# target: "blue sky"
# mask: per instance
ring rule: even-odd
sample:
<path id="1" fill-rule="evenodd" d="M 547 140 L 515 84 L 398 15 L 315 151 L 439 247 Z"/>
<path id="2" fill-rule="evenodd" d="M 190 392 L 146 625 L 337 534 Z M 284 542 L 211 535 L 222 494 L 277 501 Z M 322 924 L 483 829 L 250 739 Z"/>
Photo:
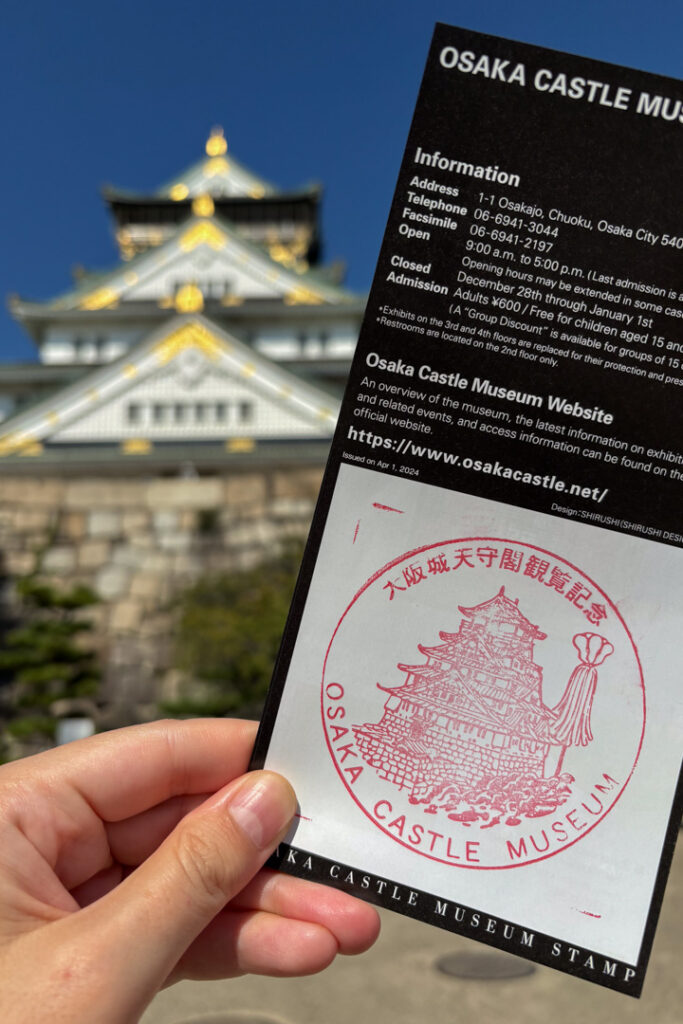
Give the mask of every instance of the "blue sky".
<path id="1" fill-rule="evenodd" d="M 27 1 L 4 6 L 0 55 L 0 89 L 4 142 L 0 173 L 4 225 L 0 239 L 0 292 L 42 300 L 68 289 L 74 264 L 103 269 L 117 262 L 110 225 L 98 188 L 105 183 L 144 190 L 155 187 L 200 157 L 210 126 L 222 124 L 230 148 L 243 163 L 282 187 L 316 179 L 325 185 L 323 220 L 326 258 L 348 261 L 348 286 L 364 292 L 369 286 L 434 22 L 440 21 L 677 77 L 683 76 L 683 0 L 571 0 L 478 0 L 310 3 L 303 0 L 183 3 L 174 0 L 122 0 L 106 6 L 78 0 L 62 3 Z M 0 361 L 34 359 L 36 350 L 2 306 L 0 313 Z"/>

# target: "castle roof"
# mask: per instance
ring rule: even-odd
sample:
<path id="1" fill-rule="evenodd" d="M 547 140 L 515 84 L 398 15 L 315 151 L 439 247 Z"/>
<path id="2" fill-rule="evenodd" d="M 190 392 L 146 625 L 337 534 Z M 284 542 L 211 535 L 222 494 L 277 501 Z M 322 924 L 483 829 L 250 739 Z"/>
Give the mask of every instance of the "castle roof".
<path id="1" fill-rule="evenodd" d="M 157 188 L 144 192 L 107 185 L 101 190 L 116 223 L 116 235 L 122 258 L 128 261 L 137 253 L 156 246 L 167 237 L 173 227 L 188 217 L 195 202 L 209 200 L 214 204 L 217 214 L 242 230 L 249 239 L 291 246 L 311 264 L 318 264 L 321 246 L 319 212 L 322 188 L 317 181 L 283 191 L 246 167 L 231 154 L 221 128 L 214 128 L 206 143 L 204 156 Z"/>
<path id="2" fill-rule="evenodd" d="M 290 192 L 284 192 L 261 176 L 256 174 L 235 158 L 231 152 L 228 156 L 228 145 L 221 127 L 214 127 L 205 143 L 205 155 L 153 190 L 144 192 L 106 185 L 103 190 L 105 197 L 121 201 L 144 202 L 154 199 L 180 203 L 197 196 L 207 194 L 213 197 L 228 197 L 256 199 L 272 196 L 286 196 L 320 192 L 320 183 L 309 183 Z"/>
<path id="3" fill-rule="evenodd" d="M 161 246 L 148 250 L 107 272 L 94 276 L 89 274 L 72 289 L 47 302 L 31 302 L 14 295 L 10 301 L 10 309 L 18 320 L 34 319 L 41 310 L 48 314 L 66 311 L 90 313 L 115 308 L 124 302 L 151 303 L 157 306 L 166 299 L 168 307 L 173 306 L 173 296 L 169 291 L 169 283 L 177 280 L 192 281 L 203 271 L 198 270 L 197 257 L 211 261 L 211 273 L 217 278 L 222 272 L 235 284 L 222 300 L 226 304 L 254 300 L 278 300 L 286 305 L 358 305 L 361 297 L 329 280 L 326 275 L 299 262 L 278 245 L 262 246 L 248 241 L 230 224 L 213 215 L 191 217 L 179 225 Z"/>
<path id="4" fill-rule="evenodd" d="M 497 594 L 490 599 L 476 606 L 471 607 L 459 606 L 460 612 L 467 618 L 474 622 L 485 623 L 495 622 L 499 624 L 507 623 L 519 629 L 530 638 L 541 640 L 546 639 L 546 634 L 541 631 L 538 626 L 532 623 L 523 615 L 518 606 L 518 599 L 512 600 L 505 595 L 505 589 L 503 585 Z M 450 634 L 442 634 L 446 637 L 452 638 Z"/>
<path id="5" fill-rule="evenodd" d="M 157 443 L 161 445 L 191 439 L 225 445 L 223 452 L 250 452 L 258 446 L 279 440 L 330 443 L 340 404 L 320 387 L 277 365 L 197 313 L 176 316 L 149 335 L 117 361 L 97 366 L 88 374 L 5 421 L 0 442 L 0 458 L 4 461 L 30 456 L 63 455 L 66 448 L 101 450 L 121 443 L 129 454 L 148 455 Z M 157 424 L 151 415 L 157 405 L 163 408 L 180 405 L 178 423 L 169 422 L 166 412 Z M 207 420 L 210 411 L 202 401 L 224 406 L 219 419 Z M 199 402 L 201 419 L 190 428 L 187 417 L 195 414 Z M 228 420 L 227 406 L 243 418 Z M 200 380 L 205 387 L 201 395 L 195 390 Z"/>

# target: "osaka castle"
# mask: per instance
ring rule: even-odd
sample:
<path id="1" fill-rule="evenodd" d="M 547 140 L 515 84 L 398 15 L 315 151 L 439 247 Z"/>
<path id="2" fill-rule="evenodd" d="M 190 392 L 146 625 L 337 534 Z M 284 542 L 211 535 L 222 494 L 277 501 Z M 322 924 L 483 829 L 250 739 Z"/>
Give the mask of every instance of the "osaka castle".
<path id="1" fill-rule="evenodd" d="M 422 664 L 397 666 L 408 677 L 400 687 L 377 686 L 389 693 L 381 722 L 353 727 L 362 755 L 380 776 L 402 788 L 410 786 L 416 801 L 428 801 L 447 786 L 476 787 L 482 779 L 519 773 L 542 779 L 551 745 L 557 742 L 553 735 L 555 715 L 544 705 L 542 695 L 542 670 L 534 661 L 534 644 L 547 636 L 524 616 L 516 600 L 509 599 L 503 589 L 476 607 L 459 607 L 462 617 L 458 633 L 440 632 L 441 644 L 418 647 L 427 660 Z"/>
<path id="2" fill-rule="evenodd" d="M 231 154 L 221 129 L 212 130 L 199 161 L 149 194 L 107 186 L 102 192 L 111 214 L 120 259 L 111 271 L 79 271 L 73 287 L 50 301 L 11 297 L 11 312 L 36 343 L 39 362 L 3 365 L 0 381 L 0 473 L 71 466 L 75 471 L 133 469 L 172 473 L 189 464 L 200 471 L 244 461 L 320 462 L 332 435 L 344 382 L 357 339 L 365 298 L 342 287 L 343 267 L 321 264 L 320 186 L 313 184 L 283 191 L 250 171 Z"/>

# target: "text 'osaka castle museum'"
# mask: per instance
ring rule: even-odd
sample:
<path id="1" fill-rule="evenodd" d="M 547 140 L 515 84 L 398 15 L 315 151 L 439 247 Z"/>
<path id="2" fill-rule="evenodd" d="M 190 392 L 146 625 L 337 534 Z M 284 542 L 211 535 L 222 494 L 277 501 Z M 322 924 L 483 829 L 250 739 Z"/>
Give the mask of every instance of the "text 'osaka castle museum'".
<path id="1" fill-rule="evenodd" d="M 366 298 L 342 287 L 343 267 L 320 265 L 320 187 L 314 184 L 283 192 L 249 171 L 231 155 L 221 129 L 212 130 L 203 159 L 149 195 L 108 187 L 102 190 L 114 221 L 121 262 L 108 273 L 80 272 L 75 288 L 53 300 L 39 302 L 13 296 L 10 310 L 38 345 L 40 363 L 2 366 L 0 398 L 0 472 L 147 472 L 175 472 L 188 464 L 200 473 L 233 463 L 274 462 L 301 464 L 323 461 L 334 428 L 341 395 L 358 334 Z"/>

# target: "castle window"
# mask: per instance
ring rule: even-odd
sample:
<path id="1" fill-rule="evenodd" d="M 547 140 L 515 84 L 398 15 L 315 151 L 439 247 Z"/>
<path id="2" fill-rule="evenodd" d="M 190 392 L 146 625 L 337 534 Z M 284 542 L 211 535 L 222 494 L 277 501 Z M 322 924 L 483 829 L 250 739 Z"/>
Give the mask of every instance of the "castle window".
<path id="1" fill-rule="evenodd" d="M 152 419 L 154 424 L 163 424 L 166 420 L 167 407 L 160 403 L 155 403 L 152 407 Z"/>
<path id="2" fill-rule="evenodd" d="M 187 410 L 185 405 L 181 403 L 176 403 L 174 406 L 174 421 L 177 423 L 183 423 L 185 420 L 185 415 Z"/>
<path id="3" fill-rule="evenodd" d="M 241 423 L 248 423 L 253 420 L 254 404 L 248 401 L 243 401 L 239 403 L 239 415 Z"/>
<path id="4" fill-rule="evenodd" d="M 227 415 L 227 404 L 224 402 L 217 402 L 214 407 L 214 412 L 216 422 L 225 422 Z"/>
<path id="5" fill-rule="evenodd" d="M 126 414 L 127 423 L 130 425 L 139 425 L 142 420 L 142 407 L 137 403 L 129 403 L 127 407 Z"/>
<path id="6" fill-rule="evenodd" d="M 194 414 L 196 423 L 201 423 L 205 422 L 206 414 L 206 405 L 203 403 L 196 403 L 194 409 Z"/>
<path id="7" fill-rule="evenodd" d="M 227 292 L 228 286 L 227 282 L 220 280 L 208 280 L 202 284 L 202 288 L 201 289 L 205 298 L 219 298 Z"/>

